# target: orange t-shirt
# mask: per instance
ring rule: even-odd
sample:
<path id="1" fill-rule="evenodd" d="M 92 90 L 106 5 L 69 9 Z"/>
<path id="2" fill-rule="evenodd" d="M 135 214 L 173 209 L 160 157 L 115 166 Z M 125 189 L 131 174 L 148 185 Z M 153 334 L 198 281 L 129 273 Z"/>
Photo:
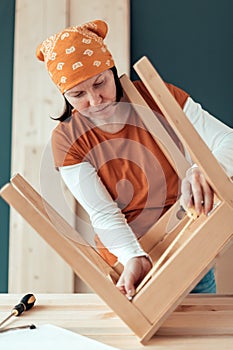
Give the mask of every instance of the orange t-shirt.
<path id="1" fill-rule="evenodd" d="M 153 138 L 146 129 L 143 123 L 134 110 L 132 109 L 126 123 L 122 129 L 115 133 L 106 132 L 97 127 L 87 118 L 76 112 L 68 119 L 59 123 L 53 132 L 52 143 L 54 158 L 56 167 L 72 165 L 88 161 L 94 166 L 99 176 L 113 199 L 118 205 L 136 236 L 141 237 L 177 199 L 179 192 L 179 183 L 177 175 Z M 134 83 L 137 88 L 152 110 L 157 113 L 162 114 L 143 84 L 139 81 Z M 166 84 L 182 108 L 189 94 L 170 84 Z M 165 118 L 161 116 L 160 119 L 170 133 L 176 143 L 181 147 L 179 140 L 166 122 Z"/>

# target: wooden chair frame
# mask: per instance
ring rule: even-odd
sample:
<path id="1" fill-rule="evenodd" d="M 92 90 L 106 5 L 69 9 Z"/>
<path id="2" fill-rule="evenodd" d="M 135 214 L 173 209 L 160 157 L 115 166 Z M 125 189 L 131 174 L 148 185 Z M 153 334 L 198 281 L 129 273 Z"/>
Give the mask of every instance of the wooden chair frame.
<path id="1" fill-rule="evenodd" d="M 78 276 L 93 289 L 132 330 L 144 345 L 154 335 L 164 321 L 181 302 L 214 263 L 215 259 L 230 241 L 233 231 L 233 188 L 232 183 L 189 121 L 176 101 L 172 96 L 162 80 L 147 58 L 143 57 L 134 67 L 139 76 L 160 108 L 164 115 L 188 150 L 195 162 L 200 167 L 214 191 L 218 202 L 216 206 L 207 217 L 203 215 L 190 222 L 187 216 L 180 220 L 177 226 L 168 234 L 166 229 L 170 219 L 179 209 L 178 201 L 139 241 L 143 247 L 150 255 L 156 267 L 150 275 L 143 282 L 131 302 L 117 290 L 115 284 L 122 270 L 122 266 L 118 265 L 112 267 L 104 261 L 95 249 L 87 244 L 80 234 L 61 217 L 30 185 L 21 175 L 17 174 L 1 190 L 1 195 L 8 204 L 15 208 L 44 239 L 71 267 Z M 149 131 L 154 137 L 179 176 L 183 178 L 189 165 L 169 136 L 150 110 L 145 113 L 141 113 L 139 108 L 139 113 Z M 125 92 L 137 111 L 137 105 L 146 106 L 145 102 L 127 77 L 123 76 L 121 80 Z M 221 335 L 221 327 L 217 330 Z"/>

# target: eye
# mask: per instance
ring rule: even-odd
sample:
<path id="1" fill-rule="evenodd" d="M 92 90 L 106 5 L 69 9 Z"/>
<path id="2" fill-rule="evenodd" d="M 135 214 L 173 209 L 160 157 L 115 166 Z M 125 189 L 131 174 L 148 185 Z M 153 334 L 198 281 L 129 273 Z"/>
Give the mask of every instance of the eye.
<path id="1" fill-rule="evenodd" d="M 81 92 L 78 92 L 70 96 L 70 98 L 80 98 L 84 95 L 84 91 L 79 91 Z"/>
<path id="2" fill-rule="evenodd" d="M 102 81 L 99 81 L 93 84 L 95 85 L 92 86 L 96 87 L 101 86 L 104 82 L 104 80 L 100 80 Z"/>
<path id="3" fill-rule="evenodd" d="M 79 92 L 74 92 L 71 94 L 67 94 L 66 97 L 68 99 L 70 99 L 82 97 L 82 96 L 84 93 L 84 91 L 77 91 Z"/>
<path id="4" fill-rule="evenodd" d="M 82 91 L 78 92 L 75 96 L 72 96 L 77 98 L 82 97 L 82 95 L 85 93 Z"/>

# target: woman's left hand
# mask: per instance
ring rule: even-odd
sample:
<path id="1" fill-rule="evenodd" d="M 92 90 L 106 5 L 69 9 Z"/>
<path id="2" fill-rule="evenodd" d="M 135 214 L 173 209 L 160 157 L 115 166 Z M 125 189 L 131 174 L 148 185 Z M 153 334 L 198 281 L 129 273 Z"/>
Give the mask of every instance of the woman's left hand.
<path id="1" fill-rule="evenodd" d="M 135 257 L 130 259 L 127 263 L 116 285 L 120 292 L 127 296 L 130 300 L 135 294 L 136 290 L 136 288 L 143 279 L 147 274 L 152 267 L 152 263 L 150 259 L 148 257 L 142 256 L 138 256 L 140 257 Z"/>
<path id="2" fill-rule="evenodd" d="M 186 177 L 182 180 L 181 191 L 181 204 L 185 209 L 194 208 L 198 216 L 203 212 L 206 216 L 213 207 L 214 199 L 214 194 L 212 189 L 205 178 L 203 174 L 198 167 L 194 167 L 187 170 Z"/>

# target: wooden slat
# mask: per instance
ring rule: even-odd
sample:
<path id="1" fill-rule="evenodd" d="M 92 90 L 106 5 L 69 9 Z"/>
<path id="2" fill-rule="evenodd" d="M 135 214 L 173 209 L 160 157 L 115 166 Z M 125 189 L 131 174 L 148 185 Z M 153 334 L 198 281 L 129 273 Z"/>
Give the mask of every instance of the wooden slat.
<path id="1" fill-rule="evenodd" d="M 49 118 L 58 114 L 63 110 L 63 99 L 58 90 L 51 80 L 46 70 L 44 63 L 38 61 L 35 55 L 35 51 L 38 44 L 50 35 L 55 33 L 67 25 L 67 0 L 43 0 L 39 1 L 23 0 L 16 0 L 15 29 L 13 103 L 11 174 L 20 172 L 38 189 L 40 185 L 40 179 L 41 161 L 45 147 L 49 141 L 51 131 L 56 125 L 56 123 Z M 25 292 L 25 290 L 34 290 L 34 292 L 73 292 L 74 274 L 68 265 L 48 246 L 38 236 L 33 234 L 33 230 L 15 211 L 11 209 L 10 222 L 9 268 L 9 292 Z M 63 210 L 63 216 L 69 219 Z M 35 95 L 37 101 L 35 105 Z M 74 222 L 71 218 L 70 223 Z"/>
<path id="2" fill-rule="evenodd" d="M 136 88 L 126 75 L 123 75 L 120 80 L 125 93 L 129 100 L 133 105 L 133 107 L 136 111 L 148 130 L 164 153 L 178 175 L 181 179 L 184 178 L 187 170 L 190 166 L 189 162 L 187 161 L 171 137 L 159 121 L 154 113 L 150 108 L 146 102 L 142 97 Z"/>
<path id="3" fill-rule="evenodd" d="M 92 261 L 86 257 L 82 250 L 57 229 L 40 211 L 37 207 L 32 204 L 29 199 L 23 196 L 14 188 L 12 184 L 6 184 L 1 191 L 1 195 L 7 203 L 16 209 L 40 235 L 72 268 L 78 276 L 90 286 L 93 290 L 97 292 L 100 297 L 108 303 L 108 304 L 140 338 L 151 325 L 141 312 L 135 308 L 115 286 L 109 279 L 104 276 Z"/>
<path id="4" fill-rule="evenodd" d="M 87 243 L 84 239 L 64 218 L 59 215 L 49 203 L 45 201 L 25 179 L 19 174 L 18 174 L 12 178 L 11 182 L 30 202 L 34 206 L 58 229 L 61 234 L 70 239 L 76 244 L 77 244 L 79 248 L 100 270 L 107 275 L 110 275 L 114 280 L 118 280 L 119 274 L 104 260 L 100 257 L 96 250 Z"/>
<path id="5" fill-rule="evenodd" d="M 164 114 L 185 146 L 187 147 L 192 158 L 200 167 L 205 175 L 209 183 L 219 198 L 226 200 L 233 208 L 233 186 L 231 180 L 227 176 L 223 169 L 219 164 L 216 159 L 200 136 L 193 127 L 191 123 L 186 116 L 177 102 L 170 93 L 166 86 L 152 65 L 146 57 L 142 57 L 134 66 L 137 73 Z"/>
<path id="6" fill-rule="evenodd" d="M 181 221 L 175 216 L 180 209 L 180 205 L 179 201 L 177 201 L 144 235 L 139 240 L 141 245 L 146 252 L 151 253 L 153 248 L 160 242 L 164 240 L 167 235 L 174 235 L 178 234 L 179 230 L 183 228 L 187 221 L 187 215 Z"/>

